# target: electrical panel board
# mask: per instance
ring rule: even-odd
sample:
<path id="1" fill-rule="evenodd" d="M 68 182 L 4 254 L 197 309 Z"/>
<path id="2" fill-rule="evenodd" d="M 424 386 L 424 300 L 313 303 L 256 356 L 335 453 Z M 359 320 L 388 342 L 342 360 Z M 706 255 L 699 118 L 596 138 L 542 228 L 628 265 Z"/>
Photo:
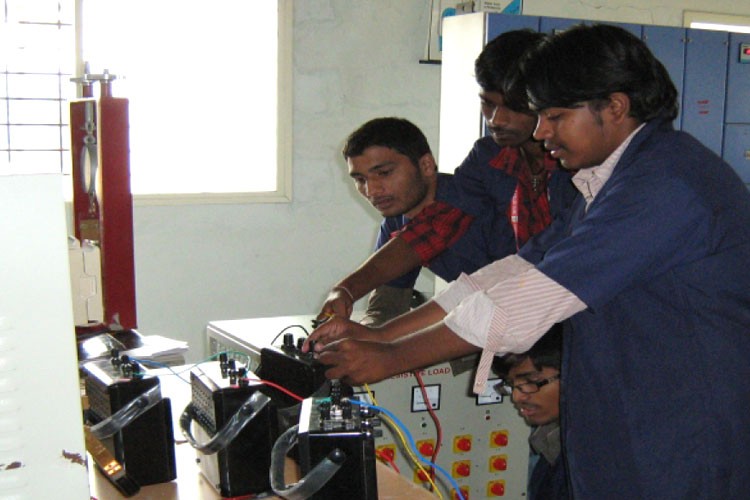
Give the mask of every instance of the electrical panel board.
<path id="1" fill-rule="evenodd" d="M 467 498 L 525 498 L 529 454 L 528 437 L 530 429 L 516 412 L 510 400 L 495 393 L 490 382 L 488 392 L 478 397 L 471 392 L 476 360 L 474 356 L 447 363 L 437 364 L 415 373 L 404 373 L 366 387 L 355 387 L 354 392 L 361 400 L 389 409 L 408 430 L 419 454 L 430 460 L 437 449 L 436 464 L 449 473 Z M 220 321 L 210 322 L 207 327 L 207 356 L 227 351 L 247 353 L 252 365 L 260 364 L 263 348 L 281 345 L 283 334 L 291 332 L 298 338 L 304 337 L 311 329 L 312 315 Z M 413 482 L 430 489 L 429 479 L 416 467 L 400 437 L 389 425 L 382 425 L 382 434 L 374 438 L 377 455 L 391 457 L 401 474 Z M 445 499 L 458 498 L 454 487 L 439 474 L 434 479 Z M 442 439 L 438 441 L 437 425 L 428 411 L 428 406 L 433 410 L 442 432 Z M 424 393 L 418 380 L 423 380 Z"/>

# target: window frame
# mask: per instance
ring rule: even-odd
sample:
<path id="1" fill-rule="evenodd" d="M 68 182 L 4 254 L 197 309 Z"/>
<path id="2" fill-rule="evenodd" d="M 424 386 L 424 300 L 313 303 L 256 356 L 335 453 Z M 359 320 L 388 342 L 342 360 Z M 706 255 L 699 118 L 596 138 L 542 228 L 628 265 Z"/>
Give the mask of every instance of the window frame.
<path id="1" fill-rule="evenodd" d="M 293 0 L 276 0 L 278 11 L 277 22 L 278 42 L 277 65 L 277 113 L 276 190 L 260 192 L 206 193 L 142 194 L 133 194 L 133 201 L 135 206 L 224 204 L 267 203 L 290 203 L 292 199 L 293 89 L 292 79 L 293 67 Z M 82 0 L 76 0 L 76 74 L 84 74 L 84 62 L 82 58 L 82 37 L 80 29 L 82 18 Z"/>

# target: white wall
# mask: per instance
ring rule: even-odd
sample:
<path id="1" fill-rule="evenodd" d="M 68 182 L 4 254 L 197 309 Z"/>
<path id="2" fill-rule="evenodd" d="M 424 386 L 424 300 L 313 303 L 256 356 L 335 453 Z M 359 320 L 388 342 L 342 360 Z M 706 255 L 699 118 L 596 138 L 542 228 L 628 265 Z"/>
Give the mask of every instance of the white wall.
<path id="1" fill-rule="evenodd" d="M 329 286 L 365 259 L 372 247 L 380 217 L 354 191 L 339 152 L 345 136 L 364 121 L 377 116 L 397 115 L 410 119 L 424 130 L 435 152 L 438 148 L 440 66 L 418 64 L 426 41 L 430 0 L 307 0 L 294 2 L 294 108 L 293 201 L 288 204 L 211 205 L 163 207 L 135 205 L 135 232 L 139 329 L 143 334 L 160 334 L 190 341 L 192 362 L 204 356 L 204 325 L 211 320 L 312 313 L 318 309 Z M 682 22 L 682 9 L 707 10 L 708 6 L 697 0 L 664 0 L 654 6 L 652 0 L 608 1 L 524 0 L 524 14 L 679 26 Z M 750 15 L 750 0 L 713 0 L 711 11 Z M 431 283 L 422 278 L 422 287 Z"/>

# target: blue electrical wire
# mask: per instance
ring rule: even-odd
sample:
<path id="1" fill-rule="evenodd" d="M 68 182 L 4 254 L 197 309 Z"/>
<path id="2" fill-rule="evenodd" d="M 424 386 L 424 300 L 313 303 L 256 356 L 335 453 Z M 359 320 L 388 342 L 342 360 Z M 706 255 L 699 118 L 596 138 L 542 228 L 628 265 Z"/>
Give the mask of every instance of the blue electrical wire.
<path id="1" fill-rule="evenodd" d="M 415 456 L 420 457 L 420 460 L 439 471 L 451 484 L 460 500 L 465 500 L 463 493 L 458 484 L 450 475 L 446 470 L 434 463 L 424 458 L 418 450 L 412 436 L 404 424 L 390 411 L 382 407 L 370 404 L 354 399 L 350 399 L 351 403 L 377 410 L 385 414 L 389 417 L 401 428 L 408 440 L 411 449 L 415 452 Z"/>
<path id="2" fill-rule="evenodd" d="M 246 353 L 235 351 L 222 351 L 210 356 L 179 371 L 174 370 L 171 365 L 152 360 L 130 357 L 130 359 L 143 365 L 166 369 L 183 381 L 190 384 L 190 380 L 187 380 L 180 375 L 183 373 L 188 372 L 193 368 L 199 366 L 199 365 L 216 359 L 222 354 L 237 356 L 238 355 L 246 359 L 246 362 L 250 371 L 256 371 L 249 367 L 252 358 Z"/>
<path id="3" fill-rule="evenodd" d="M 170 365 L 152 360 L 136 358 L 131 357 L 130 359 L 142 365 L 146 366 L 150 366 L 160 368 L 165 368 L 184 382 L 190 384 L 191 382 L 182 377 L 181 374 L 174 370 Z"/>

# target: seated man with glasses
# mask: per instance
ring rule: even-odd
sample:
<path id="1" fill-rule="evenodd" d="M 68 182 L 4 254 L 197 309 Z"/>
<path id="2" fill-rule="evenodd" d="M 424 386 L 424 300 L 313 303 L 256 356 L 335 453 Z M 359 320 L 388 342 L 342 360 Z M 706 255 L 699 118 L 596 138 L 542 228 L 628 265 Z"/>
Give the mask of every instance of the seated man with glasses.
<path id="1" fill-rule="evenodd" d="M 532 500 L 559 500 L 568 499 L 566 472 L 561 454 L 559 419 L 560 379 L 562 334 L 562 324 L 555 324 L 544 336 L 539 339 L 529 351 L 521 354 L 510 354 L 496 358 L 493 367 L 494 371 L 503 378 L 503 382 L 495 386 L 496 391 L 506 396 L 511 396 L 514 405 L 527 423 L 534 428 L 529 438 L 529 442 L 533 453 L 531 459 L 527 499 Z"/>

